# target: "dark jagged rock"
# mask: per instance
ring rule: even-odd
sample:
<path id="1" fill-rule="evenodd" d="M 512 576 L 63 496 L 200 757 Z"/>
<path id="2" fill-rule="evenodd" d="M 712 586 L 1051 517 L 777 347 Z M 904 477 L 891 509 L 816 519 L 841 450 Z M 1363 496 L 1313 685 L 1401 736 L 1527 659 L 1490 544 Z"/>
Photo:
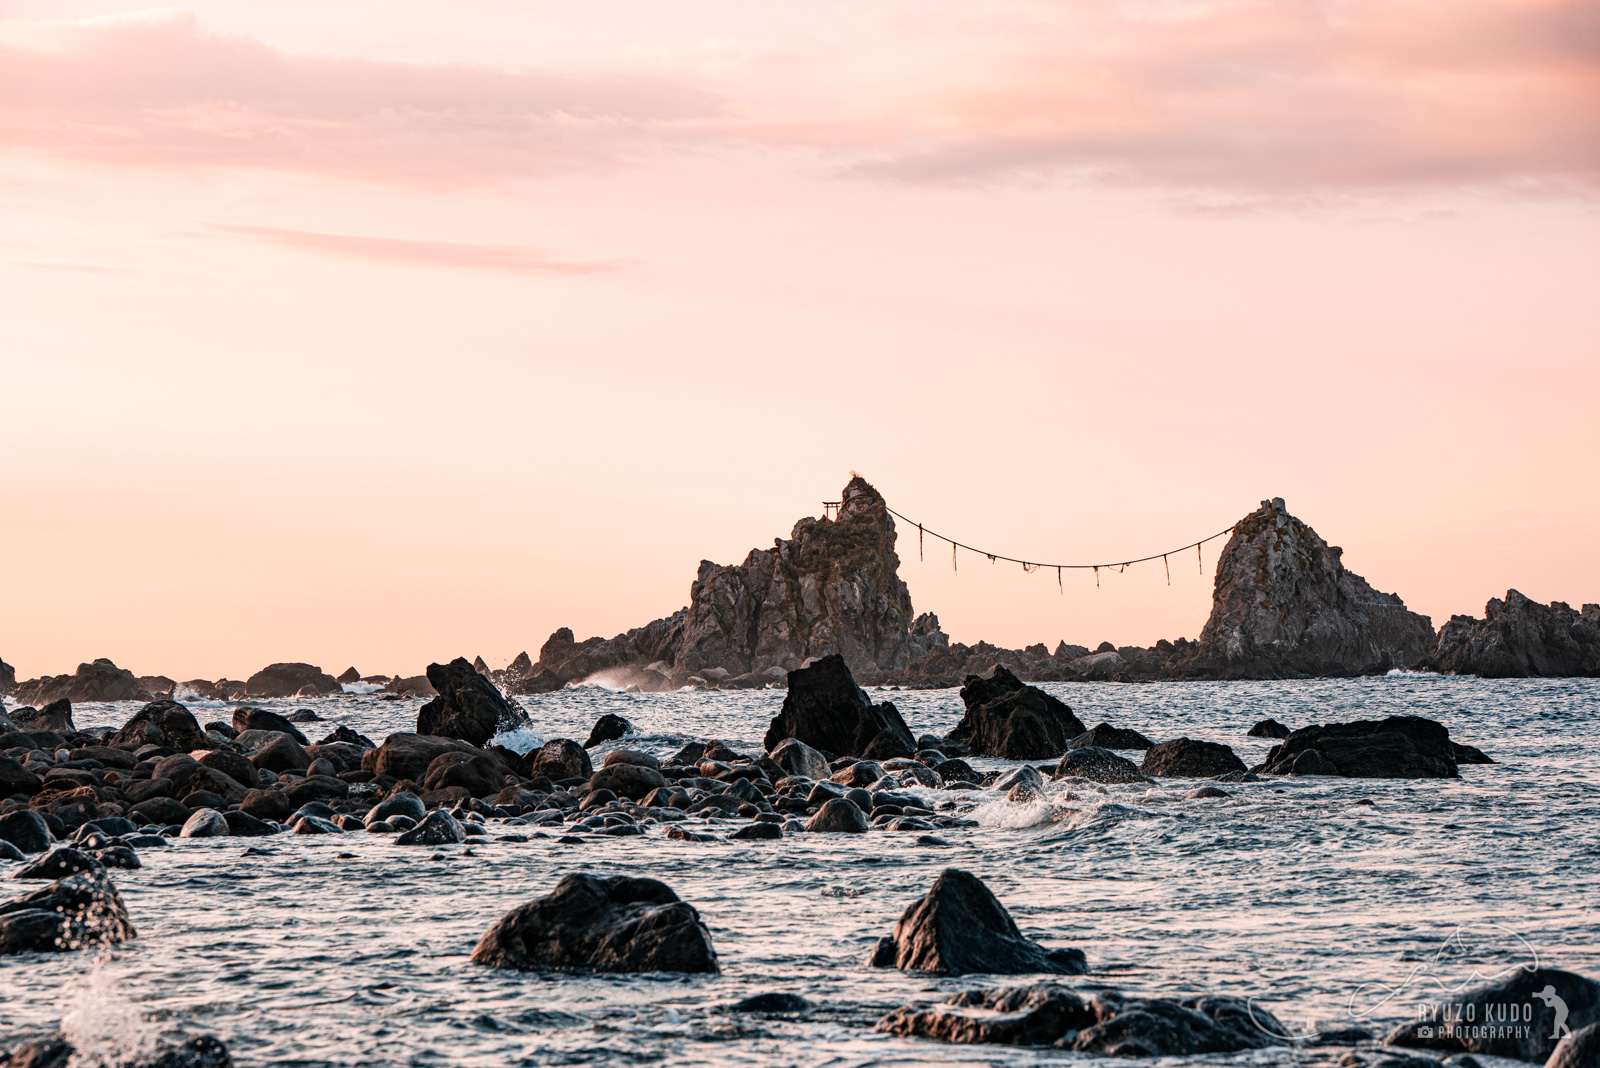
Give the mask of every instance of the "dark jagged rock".
<path id="1" fill-rule="evenodd" d="M 1380 721 L 1358 721 L 1297 729 L 1270 750 L 1259 770 L 1273 774 L 1328 774 L 1357 778 L 1459 778 L 1455 749 L 1446 727 L 1436 721 L 1414 716 L 1392 716 Z"/>
<path id="2" fill-rule="evenodd" d="M 795 738 L 815 748 L 840 755 L 863 756 L 881 734 L 897 744 L 900 755 L 909 756 L 915 752 L 914 738 L 892 702 L 874 705 L 854 680 L 842 656 L 834 653 L 788 673 L 788 690 L 779 713 L 771 722 L 763 743 L 769 752 L 786 738 Z"/>
<path id="3" fill-rule="evenodd" d="M 1069 749 L 1095 747 L 1108 750 L 1147 750 L 1155 744 L 1136 730 L 1112 727 L 1109 723 L 1102 722 L 1094 728 L 1071 739 Z"/>
<path id="4" fill-rule="evenodd" d="M 430 664 L 427 670 L 428 679 L 440 695 L 418 710 L 417 734 L 457 738 L 481 748 L 496 734 L 528 726 L 526 715 L 503 696 L 490 678 L 479 672 L 465 658 L 457 658 L 448 664 Z"/>
<path id="5" fill-rule="evenodd" d="M 1562 1038 L 1545 1064 L 1545 1068 L 1600 1068 L 1600 1024 L 1591 1024 L 1573 1030 Z"/>
<path id="6" fill-rule="evenodd" d="M 930 1009 L 907 1006 L 890 1013 L 876 1022 L 875 1030 L 902 1036 L 927 1038 L 958 1044 L 1050 1045 L 1067 1033 L 1091 1026 L 1097 1021 L 1092 1008 L 1070 990 L 1048 983 L 1009 988 L 963 991 Z"/>
<path id="7" fill-rule="evenodd" d="M 1600 1022 L 1600 983 L 1564 970 L 1523 967 L 1500 979 L 1449 998 L 1447 1004 L 1397 1027 L 1384 1039 L 1388 1045 L 1490 1055 L 1540 1063 L 1551 1057 L 1556 1049 L 1555 1025 L 1559 1017 L 1557 1003 L 1565 1004 L 1567 1027 L 1574 1032 Z M 1485 1028 L 1482 1023 L 1504 1020 L 1508 1026 Z M 1520 1026 L 1509 1026 L 1514 1019 Z"/>
<path id="8" fill-rule="evenodd" d="M 1084 954 L 1076 949 L 1048 950 L 1022 935 L 1009 914 L 983 882 L 967 872 L 951 868 L 943 871 L 925 896 L 908 908 L 897 923 L 891 936 L 880 940 L 869 962 L 872 966 L 955 975 L 974 973 L 1007 974 L 1033 973 L 1084 974 L 1087 970 Z"/>
<path id="9" fill-rule="evenodd" d="M 1258 722 L 1251 727 L 1247 733 L 1247 737 L 1257 737 L 1277 739 L 1286 738 L 1291 732 L 1290 728 L 1274 719 L 1270 718 Z"/>
<path id="10" fill-rule="evenodd" d="M 302 746 L 309 744 L 307 737 L 288 718 L 269 710 L 246 706 L 235 710 L 232 716 L 232 727 L 239 732 L 255 730 L 277 731 L 288 735 Z"/>
<path id="11" fill-rule="evenodd" d="M 487 931 L 471 954 L 474 963 L 520 970 L 587 969 L 602 972 L 717 972 L 719 968 L 709 933 L 693 907 L 681 901 L 670 888 L 655 879 L 575 874 L 564 877 L 551 893 L 508 912 Z"/>
<path id="12" fill-rule="evenodd" d="M 397 845 L 434 845 L 458 843 L 466 839 L 465 830 L 457 819 L 442 807 L 430 812 L 413 828 L 399 835 L 395 840 Z"/>
<path id="13" fill-rule="evenodd" d="M 16 709 L 10 715 L 17 729 L 27 732 L 49 731 L 56 732 L 77 732 L 73 722 L 71 703 L 67 698 L 61 698 L 39 709 L 24 707 Z"/>
<path id="14" fill-rule="evenodd" d="M 16 899 L 0 904 L 0 956 L 28 951 L 48 952 L 78 949 L 88 945 L 120 943 L 136 936 L 123 901 L 104 869 L 95 868 L 59 880 Z"/>
<path id="15" fill-rule="evenodd" d="M 1249 770 L 1228 745 L 1187 738 L 1179 738 L 1160 743 L 1147 750 L 1140 770 L 1145 775 L 1159 777 L 1210 777 Z"/>
<path id="16" fill-rule="evenodd" d="M 361 681 L 362 677 L 358 670 L 352 666 L 335 678 L 341 684 L 353 684 Z"/>
<path id="17" fill-rule="evenodd" d="M 0 659 L 0 695 L 6 695 L 14 693 L 17 687 L 16 673 L 14 668 Z"/>
<path id="18" fill-rule="evenodd" d="M 320 745 L 326 745 L 337 742 L 346 743 L 358 746 L 364 750 L 376 748 L 375 743 L 369 738 L 344 725 L 338 725 L 334 730 L 321 740 Z"/>
<path id="19" fill-rule="evenodd" d="M 199 724 L 185 706 L 169 699 L 148 703 L 117 732 L 107 739 L 106 744 L 116 748 L 135 750 L 145 745 L 152 744 L 184 752 L 206 748 L 210 746 Z"/>
<path id="20" fill-rule="evenodd" d="M 1600 605 L 1586 603 L 1580 613 L 1561 601 L 1543 606 L 1512 588 L 1503 599 L 1490 599 L 1483 620 L 1456 614 L 1442 628 L 1428 666 L 1445 673 L 1478 675 L 1485 678 L 1600 676 Z"/>
<path id="21" fill-rule="evenodd" d="M 273 698 L 292 697 L 305 694 L 330 694 L 340 692 L 342 688 L 338 681 L 318 667 L 302 663 L 275 663 L 250 676 L 245 685 L 246 692 L 252 696 Z"/>
<path id="22" fill-rule="evenodd" d="M 109 659 L 101 658 L 89 663 L 81 663 L 73 675 L 46 676 L 23 683 L 16 689 L 16 699 L 19 704 L 42 707 L 63 699 L 77 703 L 134 700 L 145 694 L 132 672 L 118 667 Z"/>
<path id="23" fill-rule="evenodd" d="M 1092 1005 L 1098 1022 L 1057 1043 L 1074 1051 L 1104 1055 L 1148 1058 L 1159 1057 L 1189 1057 L 1284 1045 L 1285 1028 L 1270 1012 L 1241 998 L 1216 996 L 1175 999 L 1126 999 L 1109 992 L 1095 996 Z"/>
<path id="24" fill-rule="evenodd" d="M 586 748 L 592 748 L 605 742 L 622 738 L 633 729 L 632 725 L 627 719 L 607 712 L 596 721 L 584 746 Z"/>
<path id="25" fill-rule="evenodd" d="M 1272 499 L 1237 524 L 1221 554 L 1216 571 L 1212 612 L 1197 642 L 1165 656 L 1156 674 L 1172 677 L 1215 678 L 1270 678 L 1365 675 L 1418 666 L 1433 652 L 1436 643 L 1430 619 L 1407 610 L 1399 596 L 1379 592 L 1341 564 L 1342 549 L 1327 544 L 1314 530 L 1287 512 L 1282 499 Z"/>
<path id="26" fill-rule="evenodd" d="M 947 738 L 966 746 L 973 754 L 1010 759 L 1054 759 L 1067 750 L 1069 740 L 1086 733 L 1084 727 L 1066 704 L 1037 688 L 1024 684 L 1004 666 L 996 665 L 989 679 L 969 675 L 960 693 L 967 712 Z"/>
<path id="27" fill-rule="evenodd" d="M 1452 741 L 1451 746 L 1456 764 L 1492 764 L 1497 763 L 1476 747 Z"/>
<path id="28" fill-rule="evenodd" d="M 1146 777 L 1133 762 L 1106 749 L 1090 746 L 1068 750 L 1054 769 L 1053 778 L 1079 777 L 1103 784 L 1121 784 L 1146 782 Z"/>
<path id="29" fill-rule="evenodd" d="M 530 776 L 542 776 L 553 782 L 574 778 L 587 778 L 593 774 L 592 762 L 585 748 L 572 740 L 557 738 L 545 743 L 535 754 L 530 754 L 529 767 Z"/>

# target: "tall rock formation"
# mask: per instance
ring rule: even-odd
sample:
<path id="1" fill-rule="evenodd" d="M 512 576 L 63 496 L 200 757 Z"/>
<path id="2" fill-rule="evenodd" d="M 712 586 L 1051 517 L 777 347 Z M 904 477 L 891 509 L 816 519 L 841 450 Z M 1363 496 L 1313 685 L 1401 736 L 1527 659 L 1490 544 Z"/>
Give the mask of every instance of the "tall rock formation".
<path id="1" fill-rule="evenodd" d="M 789 539 L 777 539 L 771 549 L 753 549 L 739 565 L 720 565 L 703 560 L 690 589 L 690 604 L 677 613 L 608 640 L 593 638 L 579 644 L 568 629 L 558 630 L 543 647 L 533 673 L 548 672 L 565 683 L 603 671 L 627 669 L 628 677 L 646 687 L 675 685 L 692 676 L 723 678 L 751 686 L 778 679 L 810 658 L 839 653 L 853 673 L 866 682 L 897 674 L 949 643 L 932 616 L 914 619 L 908 589 L 898 575 L 895 525 L 879 492 L 857 475 L 844 487 L 837 519 L 805 517 L 796 523 Z"/>
<path id="2" fill-rule="evenodd" d="M 1496 598 L 1488 601 L 1484 620 L 1464 615 L 1453 616 L 1440 631 L 1437 647 L 1427 666 L 1437 671 L 1494 678 L 1519 677 L 1600 676 L 1600 604 L 1585 604 L 1580 613 L 1561 601 L 1542 606 L 1514 589 L 1508 591 L 1504 600 Z"/>
<path id="3" fill-rule="evenodd" d="M 1399 596 L 1380 592 L 1341 564 L 1342 548 L 1328 545 L 1313 529 L 1287 512 L 1282 498 L 1274 498 L 1237 523 L 1217 565 L 1212 612 L 1198 640 L 1169 662 L 1166 673 L 1192 677 L 1251 678 L 1364 675 L 1417 666 L 1432 652 L 1435 641 L 1430 619 L 1407 610 Z"/>

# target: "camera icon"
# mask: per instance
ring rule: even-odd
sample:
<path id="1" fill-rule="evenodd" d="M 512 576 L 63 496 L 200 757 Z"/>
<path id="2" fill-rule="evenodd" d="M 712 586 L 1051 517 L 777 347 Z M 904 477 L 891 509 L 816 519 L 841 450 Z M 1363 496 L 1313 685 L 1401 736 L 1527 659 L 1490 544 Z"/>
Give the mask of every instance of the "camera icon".
<path id="1" fill-rule="evenodd" d="M 1431 1026 L 1419 1026 L 1416 1031 L 1417 1038 L 1431 1038 L 1435 1037 L 1435 1029 Z"/>

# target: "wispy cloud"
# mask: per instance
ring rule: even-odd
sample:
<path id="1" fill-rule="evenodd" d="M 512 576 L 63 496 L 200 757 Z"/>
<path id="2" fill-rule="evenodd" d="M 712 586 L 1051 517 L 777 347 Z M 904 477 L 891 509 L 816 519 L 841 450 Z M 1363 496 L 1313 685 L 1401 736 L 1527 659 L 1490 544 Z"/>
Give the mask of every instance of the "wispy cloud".
<path id="1" fill-rule="evenodd" d="M 273 227 L 219 224 L 208 227 L 209 232 L 243 237 L 311 251 L 388 263 L 470 268 L 521 273 L 576 275 L 614 271 L 628 265 L 620 261 L 582 261 L 557 259 L 539 251 L 513 246 L 415 240 L 385 237 L 330 233 Z"/>

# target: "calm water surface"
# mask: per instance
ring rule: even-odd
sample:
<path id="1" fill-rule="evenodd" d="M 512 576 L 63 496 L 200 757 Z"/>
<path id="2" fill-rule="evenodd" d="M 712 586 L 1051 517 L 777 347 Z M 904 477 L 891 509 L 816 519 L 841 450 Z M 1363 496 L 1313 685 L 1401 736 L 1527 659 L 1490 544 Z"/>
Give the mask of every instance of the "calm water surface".
<path id="1" fill-rule="evenodd" d="M 1088 1059 L 1049 1050 L 949 1046 L 873 1033 L 879 1014 L 987 981 L 923 977 L 863 967 L 869 948 L 947 865 L 978 873 L 1033 938 L 1086 951 L 1092 972 L 1069 985 L 1171 996 L 1209 991 L 1256 997 L 1293 1028 L 1348 1026 L 1353 1011 L 1379 1033 L 1449 983 L 1512 954 L 1536 954 L 1541 963 L 1600 977 L 1600 924 L 1594 887 L 1600 861 L 1600 682 L 1396 677 L 1292 683 L 1050 685 L 1090 727 L 1104 719 L 1160 740 L 1183 735 L 1227 743 L 1253 765 L 1270 746 L 1244 732 L 1269 715 L 1292 726 L 1405 713 L 1434 717 L 1502 763 L 1463 767 L 1461 781 L 1284 780 L 1227 786 L 1227 800 L 1184 800 L 1195 781 L 1103 788 L 1053 786 L 1047 803 L 1015 806 L 992 792 L 928 792 L 937 801 L 958 800 L 979 827 L 938 832 L 948 847 L 917 846 L 917 834 L 797 835 L 765 843 L 667 841 L 660 832 L 561 846 L 553 838 L 431 850 L 402 848 L 377 835 L 189 840 L 142 852 L 143 870 L 113 872 L 140 936 L 105 956 L 31 955 L 0 959 L 0 1036 L 10 1039 L 66 1022 L 87 1047 L 98 1037 L 124 1046 L 147 1019 L 217 1033 L 243 1065 L 747 1064 L 751 1065 L 1054 1064 Z M 493 971 L 469 963 L 470 949 L 492 921 L 573 871 L 622 872 L 659 877 L 702 912 L 722 962 L 722 975 L 691 978 L 544 976 Z M 538 734 L 513 739 L 522 750 L 548 737 L 584 738 L 596 717 L 614 711 L 637 725 L 627 744 L 665 755 L 690 739 L 716 738 L 753 754 L 782 693 L 625 694 L 587 687 L 522 700 Z M 262 703 L 280 710 L 312 706 L 329 722 L 305 728 L 314 739 L 340 722 L 375 738 L 413 727 L 419 702 L 352 697 Z M 948 731 L 962 712 L 955 690 L 888 693 L 915 733 Z M 818 1007 L 800 1020 L 732 1015 L 730 1002 L 769 989 L 801 993 Z M 1242 1064 L 1332 1064 L 1330 1052 L 1296 1048 L 1201 1059 Z M 76 707 L 79 726 L 123 723 L 135 704 Z M 198 719 L 227 719 L 231 706 L 191 702 Z"/>

